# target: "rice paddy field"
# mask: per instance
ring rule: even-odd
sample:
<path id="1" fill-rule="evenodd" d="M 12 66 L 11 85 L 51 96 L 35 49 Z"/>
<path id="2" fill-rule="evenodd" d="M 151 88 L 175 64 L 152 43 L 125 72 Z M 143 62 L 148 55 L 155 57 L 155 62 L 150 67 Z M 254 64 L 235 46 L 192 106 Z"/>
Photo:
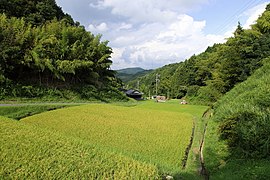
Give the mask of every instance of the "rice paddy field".
<path id="1" fill-rule="evenodd" d="M 91 104 L 72 107 L 45 112 L 24 118 L 18 121 L 4 117 L 0 117 L 0 134 L 1 138 L 0 155 L 0 179 L 14 179 L 29 178 L 33 179 L 48 178 L 103 179 L 160 179 L 164 175 L 170 175 L 174 176 L 182 173 L 182 160 L 190 140 L 194 119 L 199 118 L 208 107 L 202 106 L 180 105 L 178 101 L 171 101 L 164 103 L 144 102 L 134 105 L 129 106 L 122 104 Z"/>

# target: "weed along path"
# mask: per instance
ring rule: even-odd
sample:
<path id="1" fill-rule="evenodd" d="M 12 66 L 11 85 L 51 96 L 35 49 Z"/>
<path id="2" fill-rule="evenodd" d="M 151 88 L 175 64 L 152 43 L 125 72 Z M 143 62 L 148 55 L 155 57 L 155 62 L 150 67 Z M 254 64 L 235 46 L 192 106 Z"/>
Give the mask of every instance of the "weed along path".
<path id="1" fill-rule="evenodd" d="M 8 173 L 12 177 L 41 177 L 45 178 L 62 177 L 82 177 L 89 178 L 93 177 L 110 179 L 127 178 L 158 179 L 166 175 L 170 175 L 175 177 L 184 176 L 190 177 L 192 173 L 187 170 L 182 170 L 182 160 L 185 156 L 185 152 L 190 142 L 190 137 L 194 122 L 194 118 L 199 118 L 208 107 L 202 106 L 181 105 L 175 101 L 170 101 L 165 103 L 144 102 L 134 106 L 125 106 L 110 104 L 92 104 L 70 107 L 42 113 L 22 119 L 18 122 L 6 119 L 0 120 L 1 126 L 1 144 L 5 144 L 0 148 L 1 160 L 5 166 L 1 165 L 0 176 L 1 177 Z M 41 163 L 37 162 L 33 167 L 26 163 L 24 164 L 20 163 L 22 154 L 25 162 L 29 161 L 33 158 L 38 158 Z M 37 141 L 42 150 L 33 150 L 33 146 L 37 146 Z M 14 129 L 6 128 L 9 126 L 19 130 L 18 133 L 14 133 Z M 18 172 L 14 164 L 21 164 Z M 36 171 L 41 168 L 47 172 L 41 171 Z M 31 152 L 25 152 L 27 148 Z M 7 143 L 12 140 L 14 143 Z M 17 142 L 21 140 L 25 143 Z M 12 156 L 12 159 L 7 157 Z M 52 156 L 54 160 L 52 163 Z"/>

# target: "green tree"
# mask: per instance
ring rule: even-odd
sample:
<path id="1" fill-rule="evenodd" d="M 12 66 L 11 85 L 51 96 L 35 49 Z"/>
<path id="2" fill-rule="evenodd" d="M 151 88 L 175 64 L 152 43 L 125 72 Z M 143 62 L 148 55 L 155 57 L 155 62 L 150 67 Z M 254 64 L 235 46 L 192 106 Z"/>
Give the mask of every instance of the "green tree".
<path id="1" fill-rule="evenodd" d="M 58 20 L 65 19 L 69 23 L 73 25 L 74 25 L 74 22 L 70 15 L 64 13 L 61 9 L 55 2 L 55 0 L 1 0 L 0 3 L 0 13 L 4 13 L 9 17 L 15 17 L 19 18 L 24 17 L 27 22 L 29 22 L 34 25 L 39 25 L 43 24 L 47 21 L 53 20 L 55 18 Z"/>

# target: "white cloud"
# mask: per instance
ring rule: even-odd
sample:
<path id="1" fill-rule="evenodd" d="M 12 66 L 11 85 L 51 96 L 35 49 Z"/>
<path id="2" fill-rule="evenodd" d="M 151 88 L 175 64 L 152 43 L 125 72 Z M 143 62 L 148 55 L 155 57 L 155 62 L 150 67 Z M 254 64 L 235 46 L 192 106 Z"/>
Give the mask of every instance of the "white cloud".
<path id="1" fill-rule="evenodd" d="M 246 23 L 242 26 L 246 29 L 250 28 L 250 25 L 254 24 L 258 18 L 265 10 L 266 5 L 270 3 L 270 2 L 267 2 L 260 4 L 252 8 L 245 12 L 244 11 L 244 15 L 249 17 L 246 22 Z"/>
<path id="2" fill-rule="evenodd" d="M 109 40 L 114 52 L 112 56 L 113 63 L 112 68 L 117 69 L 129 67 L 140 67 L 148 69 L 155 68 L 171 63 L 183 61 L 191 56 L 202 52 L 209 46 L 211 46 L 215 43 L 220 43 L 224 42 L 226 38 L 231 36 L 236 27 L 234 27 L 229 31 L 222 35 L 205 34 L 204 29 L 207 23 L 205 20 L 197 20 L 186 14 L 187 10 L 191 7 L 195 8 L 204 3 L 207 3 L 212 0 L 172 0 L 168 1 L 164 0 L 138 0 L 134 1 L 126 0 L 98 0 L 94 3 L 91 3 L 90 6 L 99 10 L 109 12 L 114 19 L 112 21 L 108 21 L 109 25 L 101 21 L 101 24 L 90 24 L 88 30 L 95 33 L 102 33 L 104 38 Z M 244 28 L 249 27 L 258 17 L 264 10 L 267 3 L 264 3 L 249 10 L 244 13 L 248 20 L 244 24 Z"/>
<path id="3" fill-rule="evenodd" d="M 94 3 L 95 2 L 91 2 L 89 5 L 90 7 L 95 8 L 101 10 L 105 9 L 106 7 L 103 5 L 103 1 L 99 0 L 98 1 Z"/>
<path id="4" fill-rule="evenodd" d="M 170 63 L 179 62 L 188 58 L 195 53 L 199 53 L 205 50 L 207 46 L 213 45 L 214 43 L 223 42 L 224 40 L 223 36 L 209 35 L 204 35 L 203 31 L 206 21 L 196 21 L 191 17 L 187 15 L 180 15 L 174 19 L 174 21 L 168 24 L 159 23 L 143 24 L 138 29 L 131 31 L 123 31 L 122 36 L 113 39 L 111 43 L 116 49 L 116 55 L 113 56 L 113 68 L 118 69 L 124 66 L 131 67 L 139 66 L 147 69 L 152 68 L 156 68 Z"/>
<path id="5" fill-rule="evenodd" d="M 122 22 L 117 30 L 121 30 L 130 29 L 134 26 L 132 24 L 123 22 L 123 24 Z"/>
<path id="6" fill-rule="evenodd" d="M 168 1 L 160 0 L 138 0 L 134 1 L 126 0 L 100 0 L 95 4 L 91 4 L 91 6 L 100 9 L 111 8 L 111 13 L 115 15 L 119 15 L 130 19 L 131 21 L 136 23 L 141 22 L 157 22 L 155 21 L 164 22 L 169 21 L 176 17 L 180 13 L 186 12 L 188 8 L 197 6 L 203 3 L 207 3 L 210 0 L 172 0 Z"/>
<path id="7" fill-rule="evenodd" d="M 244 29 L 250 29 L 252 25 L 256 23 L 256 21 L 261 14 L 265 11 L 266 5 L 270 3 L 270 1 L 263 3 L 249 9 L 244 12 L 239 16 L 243 17 L 247 18 L 246 19 L 242 26 L 243 26 Z M 224 33 L 224 35 L 223 35 L 225 38 L 232 37 L 237 27 L 237 25 L 234 25 L 231 29 Z"/>
<path id="8" fill-rule="evenodd" d="M 174 39 L 175 42 L 179 37 L 186 37 L 194 35 L 192 34 L 200 33 L 203 29 L 205 26 L 205 21 L 194 21 L 193 18 L 187 15 L 182 15 L 178 16 L 176 21 L 170 24 L 170 25 L 166 31 L 162 32 L 158 35 L 158 39 L 162 40 Z"/>
<path id="9" fill-rule="evenodd" d="M 113 42 L 114 44 L 118 44 L 120 46 L 127 46 L 131 44 L 131 42 L 135 40 L 136 38 L 133 36 L 120 36 L 116 38 Z"/>
<path id="10" fill-rule="evenodd" d="M 184 13 L 192 7 L 197 7 L 204 3 L 208 3 L 210 0 L 172 0 L 168 1 L 162 0 L 138 0 L 134 1 L 126 0 L 99 0 L 95 3 L 90 4 L 91 7 L 101 10 L 111 11 L 111 14 L 117 17 L 122 17 L 125 21 L 110 24 L 111 29 L 103 34 L 105 38 L 110 40 L 110 45 L 113 49 L 114 53 L 112 56 L 113 64 L 112 68 L 117 69 L 125 67 L 129 67 L 140 66 L 147 69 L 159 67 L 169 63 L 178 62 L 184 60 L 194 54 L 203 51 L 207 46 L 211 45 L 215 42 L 220 42 L 224 39 L 220 36 L 210 36 L 204 35 L 203 30 L 206 24 L 206 21 L 197 21 Z M 96 26 L 91 24 L 88 29 L 93 32 L 97 32 L 107 28 L 101 28 L 101 24 Z"/>
<path id="11" fill-rule="evenodd" d="M 121 59 L 124 49 L 125 48 L 114 48 L 113 51 L 112 58 L 115 59 Z"/>
<path id="12" fill-rule="evenodd" d="M 108 31 L 109 29 L 106 23 L 104 22 L 98 25 L 95 25 L 91 24 L 88 26 L 88 30 L 95 33 L 99 33 Z"/>
<path id="13" fill-rule="evenodd" d="M 209 17 L 204 14 L 200 17 L 200 13 L 206 13 L 213 19 L 222 20 L 217 17 L 213 17 L 216 12 L 224 13 L 222 9 L 216 9 L 212 12 L 196 11 L 204 5 L 209 4 L 204 8 L 218 7 L 217 4 L 221 5 L 226 0 L 133 0 L 76 0 L 57 0 L 57 3 L 64 5 L 63 9 L 70 13 L 77 20 L 86 26 L 88 30 L 95 34 L 101 33 L 103 35 L 102 39 L 110 41 L 109 46 L 113 48 L 112 58 L 113 62 L 112 68 L 115 69 L 130 67 L 136 67 L 140 66 L 147 69 L 160 67 L 166 64 L 183 61 L 193 55 L 204 51 L 207 47 L 217 43 L 225 42 L 225 38 L 232 36 L 236 28 L 229 24 L 226 29 L 231 29 L 222 35 L 206 34 L 205 29 L 212 21 L 205 19 L 196 19 L 186 14 L 196 14 L 198 18 Z M 265 9 L 265 7 L 270 1 L 259 5 L 245 12 L 241 15 L 237 15 L 244 28 L 248 28 L 252 24 Z M 237 1 L 231 1 L 232 9 L 239 10 L 237 7 L 240 3 Z M 237 20 L 232 23 L 237 26 Z M 248 4 L 259 4 L 254 2 Z M 232 16 L 228 13 L 228 17 Z M 235 3 L 237 6 L 233 7 Z"/>

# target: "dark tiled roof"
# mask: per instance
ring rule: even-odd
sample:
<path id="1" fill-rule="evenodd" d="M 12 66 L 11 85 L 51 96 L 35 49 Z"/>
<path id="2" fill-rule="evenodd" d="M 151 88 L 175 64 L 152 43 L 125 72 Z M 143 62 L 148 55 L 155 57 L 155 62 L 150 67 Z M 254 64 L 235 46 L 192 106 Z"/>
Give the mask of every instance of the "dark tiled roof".
<path id="1" fill-rule="evenodd" d="M 127 90 L 125 93 L 128 95 L 142 95 L 142 93 L 137 90 L 131 89 Z"/>

